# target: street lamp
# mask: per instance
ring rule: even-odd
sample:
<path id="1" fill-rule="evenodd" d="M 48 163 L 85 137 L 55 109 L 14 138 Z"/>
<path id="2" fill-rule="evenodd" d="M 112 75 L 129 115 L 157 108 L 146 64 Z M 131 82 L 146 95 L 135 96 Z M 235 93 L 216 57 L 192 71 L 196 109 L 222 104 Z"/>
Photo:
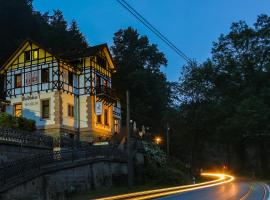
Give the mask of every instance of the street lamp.
<path id="1" fill-rule="evenodd" d="M 161 144 L 162 140 L 163 139 L 159 136 L 156 136 L 154 139 L 154 141 L 157 145 Z"/>

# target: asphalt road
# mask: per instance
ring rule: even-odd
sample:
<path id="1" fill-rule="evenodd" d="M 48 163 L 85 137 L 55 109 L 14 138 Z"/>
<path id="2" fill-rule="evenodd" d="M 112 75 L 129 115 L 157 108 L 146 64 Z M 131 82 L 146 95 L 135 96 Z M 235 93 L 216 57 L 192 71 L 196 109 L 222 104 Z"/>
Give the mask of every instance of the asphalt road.
<path id="1" fill-rule="evenodd" d="M 268 186 L 264 183 L 260 182 L 248 181 L 244 181 L 236 180 L 236 181 L 216 186 L 207 188 L 190 191 L 177 194 L 170 196 L 159 198 L 157 199 L 160 200 L 270 200 L 269 190 L 269 186 Z"/>

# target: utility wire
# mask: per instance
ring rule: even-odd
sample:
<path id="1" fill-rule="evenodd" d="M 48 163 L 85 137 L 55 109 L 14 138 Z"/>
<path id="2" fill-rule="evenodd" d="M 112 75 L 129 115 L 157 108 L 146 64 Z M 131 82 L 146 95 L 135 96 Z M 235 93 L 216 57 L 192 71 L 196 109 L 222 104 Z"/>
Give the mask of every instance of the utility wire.
<path id="1" fill-rule="evenodd" d="M 165 43 L 174 51 L 182 58 L 188 62 L 192 62 L 192 60 L 183 52 L 178 48 L 169 40 L 159 31 L 147 20 L 138 12 L 129 4 L 124 0 L 117 0 L 117 2 L 123 6 L 126 9 L 138 20 L 143 24 L 153 33 L 160 39 Z"/>

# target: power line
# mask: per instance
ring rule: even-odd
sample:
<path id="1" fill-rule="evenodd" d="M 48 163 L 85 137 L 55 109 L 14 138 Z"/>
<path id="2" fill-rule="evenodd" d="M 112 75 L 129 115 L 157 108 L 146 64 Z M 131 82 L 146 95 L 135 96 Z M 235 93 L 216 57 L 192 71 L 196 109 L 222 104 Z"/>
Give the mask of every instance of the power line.
<path id="1" fill-rule="evenodd" d="M 192 62 L 192 60 L 182 51 L 178 48 L 169 40 L 159 31 L 147 20 L 138 12 L 129 4 L 124 0 L 117 0 L 117 2 L 123 6 L 126 9 L 138 20 L 143 24 L 153 33 L 160 39 L 165 43 L 174 51 L 182 58 L 188 62 Z"/>

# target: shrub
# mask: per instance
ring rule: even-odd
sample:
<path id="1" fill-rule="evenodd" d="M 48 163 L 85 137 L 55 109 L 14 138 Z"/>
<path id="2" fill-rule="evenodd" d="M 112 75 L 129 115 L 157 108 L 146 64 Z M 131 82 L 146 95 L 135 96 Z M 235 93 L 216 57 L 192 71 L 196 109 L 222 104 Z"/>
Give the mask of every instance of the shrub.
<path id="1" fill-rule="evenodd" d="M 19 129 L 24 130 L 32 132 L 36 130 L 36 128 L 35 121 L 33 120 L 27 119 L 22 117 L 18 117 L 17 119 L 18 123 L 18 128 L 21 128 Z"/>
<path id="2" fill-rule="evenodd" d="M 34 120 L 32 120 L 22 117 L 14 117 L 4 112 L 3 112 L 1 113 L 0 114 L 0 127 L 3 128 L 11 128 L 18 129 L 26 131 L 32 132 L 36 130 L 36 125 Z"/>
<path id="3" fill-rule="evenodd" d="M 144 150 L 145 150 L 147 159 L 155 162 L 160 166 L 164 166 L 166 164 L 167 160 L 167 156 L 164 151 L 163 151 L 155 144 L 151 142 L 145 142 L 145 141 L 143 142 Z"/>
<path id="4" fill-rule="evenodd" d="M 0 114 L 0 127 L 3 128 L 13 128 L 13 126 L 16 126 L 17 128 L 16 124 L 17 126 L 15 119 L 10 115 L 4 112 L 3 112 L 1 113 Z"/>
<path id="5" fill-rule="evenodd" d="M 173 158 L 168 158 L 164 151 L 161 150 L 156 144 L 152 143 L 143 142 L 144 147 L 146 154 L 146 161 L 144 171 L 144 175 L 147 182 L 150 182 L 154 184 L 161 185 L 165 185 L 184 184 L 189 182 L 189 178 L 181 162 Z"/>

